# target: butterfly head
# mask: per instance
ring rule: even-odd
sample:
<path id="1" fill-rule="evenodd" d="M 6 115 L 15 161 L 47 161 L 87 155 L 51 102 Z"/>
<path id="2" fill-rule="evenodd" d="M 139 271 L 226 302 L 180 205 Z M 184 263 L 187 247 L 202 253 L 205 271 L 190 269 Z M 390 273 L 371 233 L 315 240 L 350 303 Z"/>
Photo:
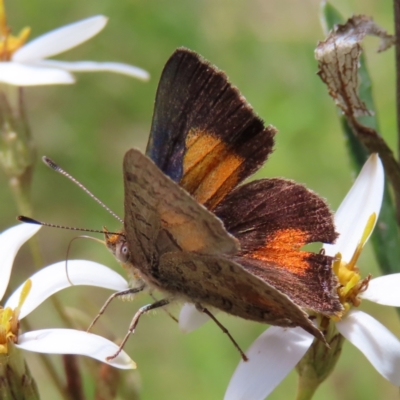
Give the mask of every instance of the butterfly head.
<path id="1" fill-rule="evenodd" d="M 129 276 L 130 280 L 130 286 L 134 287 L 143 285 L 143 280 L 140 274 L 138 269 L 133 266 L 130 253 L 127 242 L 125 231 L 121 230 L 115 233 L 109 232 L 106 227 L 104 227 L 105 241 L 107 247 L 115 257 L 117 260 L 127 272 Z"/>
<path id="2" fill-rule="evenodd" d="M 124 267 L 128 264 L 130 264 L 130 255 L 129 250 L 127 245 L 126 236 L 122 230 L 117 233 L 110 233 L 105 226 L 104 229 L 106 246 L 112 253 L 115 257 Z"/>

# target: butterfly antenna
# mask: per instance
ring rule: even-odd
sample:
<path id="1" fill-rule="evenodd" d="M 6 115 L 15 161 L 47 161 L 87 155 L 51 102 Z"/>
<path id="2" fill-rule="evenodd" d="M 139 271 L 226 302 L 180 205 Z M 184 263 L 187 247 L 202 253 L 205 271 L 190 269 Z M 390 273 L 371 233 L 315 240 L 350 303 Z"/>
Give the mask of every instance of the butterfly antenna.
<path id="1" fill-rule="evenodd" d="M 36 220 L 29 217 L 23 216 L 18 216 L 17 219 L 18 220 L 25 223 L 34 224 L 48 227 L 64 229 L 78 231 L 86 232 L 99 233 L 105 234 L 105 233 L 113 235 L 125 236 L 126 235 L 120 232 L 110 232 L 106 230 L 96 230 L 84 228 L 80 228 L 47 223 Z"/>
<path id="2" fill-rule="evenodd" d="M 77 239 L 87 239 L 91 240 L 104 244 L 104 241 L 90 236 L 85 235 L 81 235 L 71 239 L 68 245 L 65 261 L 65 271 L 67 279 L 71 286 L 74 286 L 74 284 L 70 278 L 68 270 L 68 264 L 70 252 L 72 245 L 73 242 Z"/>
<path id="3" fill-rule="evenodd" d="M 82 184 L 76 179 L 64 170 L 53 161 L 47 157 L 43 155 L 42 159 L 45 164 L 52 169 L 57 172 L 65 176 L 79 187 L 85 192 L 94 200 L 99 204 L 105 209 L 119 221 L 123 224 L 123 219 L 121 218 L 117 215 L 99 199 L 93 194 Z M 68 229 L 74 229 L 72 228 L 65 228 Z"/>

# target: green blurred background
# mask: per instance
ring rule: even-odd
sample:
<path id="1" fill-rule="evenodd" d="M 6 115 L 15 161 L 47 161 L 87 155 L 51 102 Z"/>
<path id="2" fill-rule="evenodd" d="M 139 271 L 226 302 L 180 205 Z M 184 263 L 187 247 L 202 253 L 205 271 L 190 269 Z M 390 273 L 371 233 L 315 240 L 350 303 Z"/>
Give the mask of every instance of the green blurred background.
<path id="1" fill-rule="evenodd" d="M 313 54 L 317 41 L 323 39 L 319 18 L 319 0 L 190 0 L 120 0 L 86 1 L 15 0 L 6 2 L 9 23 L 15 34 L 26 25 L 32 26 L 32 38 L 62 25 L 97 14 L 104 14 L 111 19 L 101 35 L 57 58 L 65 60 L 109 60 L 130 63 L 147 69 L 153 78 L 147 84 L 123 76 L 104 73 L 79 74 L 75 85 L 31 88 L 26 90 L 27 109 L 39 156 L 48 155 L 80 180 L 119 215 L 123 216 L 122 159 L 125 152 L 135 145 L 144 151 L 150 126 L 155 93 L 160 73 L 167 59 L 177 46 L 186 46 L 198 52 L 225 71 L 262 118 L 279 129 L 275 152 L 259 175 L 267 177 L 281 176 L 302 182 L 328 199 L 335 210 L 351 185 L 353 177 L 333 103 L 316 74 L 317 66 Z M 138 364 L 138 371 L 122 372 L 124 380 L 139 389 L 141 399 L 220 399 L 239 360 L 238 352 L 216 326 L 211 323 L 188 335 L 182 334 L 175 323 L 163 312 L 143 317 L 136 333 L 124 348 Z M 121 227 L 116 221 L 74 185 L 38 162 L 33 183 L 34 217 L 54 223 L 100 229 L 105 225 L 112 231 Z M 342 356 L 332 376 L 318 390 L 315 399 L 399 399 L 399 390 L 379 375 L 358 350 L 346 342 Z M 378 41 L 367 38 L 366 49 L 383 136 L 393 148 L 396 144 L 394 78 L 394 50 L 378 55 L 374 51 Z M 151 300 L 143 294 L 130 303 L 115 301 L 94 331 L 116 339 L 123 337 L 135 310 Z M 384 28 L 393 31 L 392 3 L 388 1 L 364 0 L 337 0 L 332 3 L 346 16 L 359 13 L 370 15 Z M 67 306 L 84 312 L 89 322 L 110 293 L 102 289 L 75 287 L 58 294 L 60 299 Z M 64 259 L 73 233 L 43 228 L 38 236 L 46 265 Z M 221 320 L 245 350 L 266 326 L 222 315 Z M 104 247 L 90 241 L 77 241 L 73 245 L 69 258 L 84 258 L 101 262 L 124 273 Z M 17 212 L 4 175 L 0 173 L 0 226 L 2 230 L 14 224 Z M 38 382 L 43 399 L 59 398 L 35 355 L 27 354 L 28 362 Z M 10 287 L 14 288 L 35 270 L 27 246 L 18 256 Z M 45 303 L 29 317 L 34 328 L 63 326 L 50 305 Z M 369 311 L 396 334 L 400 334 L 399 320 L 394 310 L 363 303 L 363 309 Z M 273 399 L 289 399 L 295 397 L 296 375 L 293 371 L 268 398 Z M 359 261 L 363 272 L 378 274 L 373 254 L 369 246 Z M 49 356 L 61 370 L 61 359 L 57 356 Z"/>

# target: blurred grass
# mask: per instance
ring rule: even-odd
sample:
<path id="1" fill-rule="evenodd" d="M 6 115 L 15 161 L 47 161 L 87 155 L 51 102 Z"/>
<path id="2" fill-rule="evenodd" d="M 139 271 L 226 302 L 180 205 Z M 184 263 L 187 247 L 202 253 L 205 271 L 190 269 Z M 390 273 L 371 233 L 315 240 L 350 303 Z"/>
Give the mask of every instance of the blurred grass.
<path id="1" fill-rule="evenodd" d="M 88 1 L 15 0 L 6 2 L 9 23 L 15 32 L 27 25 L 32 26 L 32 38 L 62 25 L 96 14 L 105 14 L 111 19 L 105 30 L 89 42 L 57 58 L 68 60 L 111 60 L 135 64 L 150 71 L 153 79 L 147 84 L 125 77 L 102 73 L 77 75 L 77 85 L 26 89 L 28 111 L 39 154 L 51 157 L 79 179 L 118 214 L 123 215 L 122 158 L 126 150 L 135 145 L 144 151 L 150 126 L 155 91 L 162 67 L 175 48 L 183 45 L 197 51 L 226 72 L 261 117 L 278 128 L 276 151 L 258 176 L 283 176 L 303 183 L 324 196 L 335 210 L 352 183 L 352 176 L 335 109 L 316 73 L 317 67 L 313 52 L 316 42 L 323 39 L 319 21 L 319 1 L 274 0 L 192 1 L 118 0 Z M 141 382 L 141 399 L 221 399 L 230 377 L 240 359 L 237 352 L 217 327 L 210 323 L 192 334 L 182 335 L 175 323 L 161 311 L 154 316 L 145 316 L 125 348 L 138 364 L 138 371 L 122 373 L 128 381 Z M 33 185 L 33 199 L 36 218 L 52 222 L 85 227 L 119 229 L 118 223 L 82 192 L 38 162 Z M 398 390 L 379 376 L 359 351 L 347 344 L 335 372 L 316 394 L 315 399 L 398 399 Z M 383 136 L 391 146 L 395 146 L 394 59 L 392 50 L 377 56 L 374 52 L 376 41 L 366 40 L 367 54 Z M 109 332 L 117 339 L 124 335 L 134 311 L 150 299 L 140 295 L 133 303 L 114 302 L 96 332 Z M 370 0 L 332 1 L 344 16 L 361 13 L 371 15 L 383 27 L 392 30 L 392 3 Z M 64 304 L 86 311 L 93 317 L 109 293 L 99 289 L 72 288 L 59 295 Z M 46 264 L 65 258 L 66 248 L 73 235 L 69 232 L 42 229 L 39 236 Z M 222 320 L 243 348 L 247 348 L 266 326 L 224 316 Z M 74 243 L 70 257 L 96 260 L 121 270 L 108 251 L 95 243 Z M 4 176 L 0 175 L 1 229 L 14 224 L 16 211 Z M 31 316 L 31 323 L 38 328 L 61 326 L 50 306 L 45 304 Z M 34 270 L 28 252 L 25 248 L 18 257 L 11 287 L 15 287 Z M 33 354 L 27 358 L 45 399 L 57 397 Z M 365 305 L 364 309 L 370 310 L 396 334 L 400 334 L 399 323 L 393 310 Z M 269 398 L 274 399 L 294 398 L 297 377 L 292 372 Z M 368 248 L 359 262 L 364 271 L 378 274 L 372 252 Z M 60 357 L 52 356 L 60 369 Z"/>

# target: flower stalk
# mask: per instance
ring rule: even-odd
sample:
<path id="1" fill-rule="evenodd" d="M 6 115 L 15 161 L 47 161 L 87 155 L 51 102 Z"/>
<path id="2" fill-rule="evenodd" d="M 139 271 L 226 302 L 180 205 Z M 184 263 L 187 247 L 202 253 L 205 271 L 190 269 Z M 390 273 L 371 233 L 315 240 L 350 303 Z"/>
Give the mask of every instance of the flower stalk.
<path id="1" fill-rule="evenodd" d="M 2 84 L 0 87 L 0 163 L 9 179 L 9 184 L 15 199 L 19 212 L 25 215 L 32 215 L 32 210 L 30 199 L 30 190 L 36 153 L 34 145 L 24 109 L 22 88 L 17 86 L 13 86 Z M 4 0 L 0 0 L 0 48 L 1 62 L 5 62 L 9 61 L 13 53 L 21 47 L 27 39 L 30 29 L 26 28 L 21 31 L 20 35 L 16 36 L 11 35 L 11 29 L 8 27 L 4 4 Z"/>
<path id="2" fill-rule="evenodd" d="M 30 191 L 34 165 L 36 156 L 35 148 L 23 106 L 23 95 L 22 88 L 2 85 L 0 88 L 0 162 L 4 171 L 8 177 L 11 190 L 14 195 L 19 212 L 25 215 L 31 215 L 32 209 L 30 199 Z"/>
<path id="3" fill-rule="evenodd" d="M 7 347 L 8 348 L 8 352 L 4 354 L 0 354 L 0 398 L 5 399 L 36 400 L 40 399 L 38 389 L 36 383 L 32 377 L 28 367 L 22 355 L 22 353 L 19 349 L 15 347 L 14 343 L 10 340 Z"/>
<path id="4" fill-rule="evenodd" d="M 19 214 L 30 216 L 32 215 L 31 193 L 31 186 L 36 156 L 36 148 L 33 140 L 25 111 L 23 93 L 23 88 L 2 84 L 0 87 L 0 164 L 8 178 L 9 186 L 13 195 Z M 29 243 L 32 255 L 36 268 L 41 268 L 43 264 L 38 243 L 34 237 Z"/>
<path id="5" fill-rule="evenodd" d="M 343 344 L 345 339 L 337 330 L 332 320 L 326 317 L 319 317 L 320 322 L 319 325 L 324 334 L 327 343 L 329 347 L 319 340 L 314 340 L 311 346 L 296 367 L 299 378 L 298 379 L 297 395 L 296 400 L 307 400 L 311 399 L 321 383 L 328 377 L 333 370 L 340 356 Z"/>

